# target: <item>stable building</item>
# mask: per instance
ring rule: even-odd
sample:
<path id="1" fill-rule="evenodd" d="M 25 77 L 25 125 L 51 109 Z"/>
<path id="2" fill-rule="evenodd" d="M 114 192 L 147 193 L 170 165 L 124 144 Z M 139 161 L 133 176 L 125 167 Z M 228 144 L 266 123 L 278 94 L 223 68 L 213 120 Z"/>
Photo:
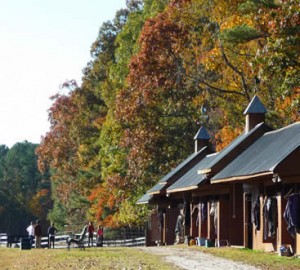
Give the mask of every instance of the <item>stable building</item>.
<path id="1" fill-rule="evenodd" d="M 298 232 L 300 228 L 300 212 L 298 208 L 300 204 L 299 192 L 300 176 L 300 126 L 299 122 L 284 128 L 273 131 L 265 123 L 266 109 L 257 96 L 254 97 L 244 112 L 245 118 L 245 131 L 219 153 L 214 153 L 209 144 L 209 136 L 204 128 L 200 129 L 195 138 L 200 147 L 196 146 L 195 153 L 189 157 L 163 178 L 138 201 L 138 203 L 148 203 L 157 205 L 157 212 L 153 214 L 149 223 L 152 240 L 147 243 L 174 244 L 175 230 L 178 215 L 184 214 L 184 236 L 194 239 L 203 239 L 218 246 L 223 244 L 275 251 L 279 251 L 282 246 L 290 246 L 295 254 L 300 254 L 300 238 Z"/>
<path id="2" fill-rule="evenodd" d="M 266 110 L 256 95 L 249 105 L 245 112 L 246 118 L 245 127 L 245 131 L 219 153 L 208 155 L 197 164 L 188 172 L 166 190 L 170 198 L 180 198 L 189 205 L 190 221 L 188 222 L 189 228 L 185 231 L 187 235 L 193 238 L 197 238 L 209 240 L 210 244 L 220 246 L 225 244 L 229 245 L 243 246 L 243 219 L 244 215 L 243 208 L 239 207 L 243 199 L 243 186 L 239 184 L 220 183 L 212 185 L 210 179 L 221 171 L 251 145 L 270 129 L 264 122 Z"/>
<path id="3" fill-rule="evenodd" d="M 300 254 L 300 235 L 296 233 L 300 227 L 300 195 L 299 191 L 300 183 L 300 123 L 298 122 L 283 128 L 273 131 L 267 132 L 227 166 L 210 180 L 212 185 L 221 183 L 225 184 L 242 186 L 243 194 L 241 204 L 244 212 L 243 223 L 243 246 L 255 249 L 262 249 L 268 251 L 280 251 L 280 247 L 285 246 L 291 246 L 293 251 L 297 254 Z"/>
<path id="4" fill-rule="evenodd" d="M 181 197 L 177 198 L 176 197 L 172 198 L 166 192 L 167 188 L 178 181 L 182 176 L 191 171 L 191 169 L 208 155 L 213 152 L 209 143 L 210 137 L 205 128 L 201 126 L 194 138 L 195 146 L 195 152 L 183 161 L 166 175 L 160 179 L 156 185 L 155 185 L 143 196 L 136 202 L 139 204 L 150 204 L 158 206 L 149 218 L 149 228 L 147 238 L 147 244 L 151 245 L 155 244 L 166 245 L 174 244 L 175 238 L 175 227 L 178 216 L 183 209 L 186 210 L 186 205 Z M 189 220 L 189 216 L 185 215 L 186 219 Z"/>

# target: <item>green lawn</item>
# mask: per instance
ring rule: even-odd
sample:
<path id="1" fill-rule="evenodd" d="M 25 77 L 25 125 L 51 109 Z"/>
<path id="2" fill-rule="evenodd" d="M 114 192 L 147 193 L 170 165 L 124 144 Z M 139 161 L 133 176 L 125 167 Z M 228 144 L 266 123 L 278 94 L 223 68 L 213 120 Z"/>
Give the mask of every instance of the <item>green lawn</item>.
<path id="1" fill-rule="evenodd" d="M 43 249 L 21 250 L 17 248 L 0 248 L 0 269 L 5 270 L 11 269 L 34 270 L 48 270 L 53 269 L 57 270 L 80 269 L 87 269 L 91 270 L 96 269 L 109 269 L 118 270 L 116 269 L 129 270 L 141 269 L 145 270 L 156 269 L 168 270 L 179 269 L 169 264 L 164 263 L 162 258 L 156 255 L 144 253 L 134 248 L 120 248 L 114 247 L 112 248 L 89 248 L 84 251 L 80 251 L 79 249 L 72 249 L 68 251 L 65 249 Z"/>
<path id="2" fill-rule="evenodd" d="M 106 248 L 88 248 L 84 251 L 77 249 L 72 249 L 69 251 L 65 249 L 43 249 L 21 250 L 17 248 L 0 248 L 0 270 L 14 269 L 31 270 L 48 270 L 53 269 L 58 270 L 62 269 L 66 270 L 87 269 L 93 270 L 98 269 L 129 270 L 178 270 L 179 268 L 173 265 L 165 263 L 162 257 L 158 255 L 145 253 L 137 249 L 133 248 L 104 247 Z M 194 246 L 178 245 L 171 248 L 181 248 L 197 250 L 217 256 L 257 266 L 261 269 L 276 270 L 291 270 L 300 269 L 300 259 L 293 257 L 281 257 L 274 253 L 272 254 L 259 251 L 255 251 L 247 249 L 227 248 L 209 248 Z"/>

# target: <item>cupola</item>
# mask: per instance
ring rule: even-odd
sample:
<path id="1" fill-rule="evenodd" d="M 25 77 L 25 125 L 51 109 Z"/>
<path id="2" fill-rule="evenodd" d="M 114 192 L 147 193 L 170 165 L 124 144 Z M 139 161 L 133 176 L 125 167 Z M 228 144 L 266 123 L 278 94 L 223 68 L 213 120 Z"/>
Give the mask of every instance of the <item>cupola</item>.
<path id="1" fill-rule="evenodd" d="M 255 95 L 245 110 L 243 114 L 246 115 L 245 132 L 248 132 L 258 124 L 265 121 L 265 115 L 267 111 L 265 107 L 260 100 L 257 95 Z"/>
<path id="2" fill-rule="evenodd" d="M 202 149 L 204 147 L 209 145 L 210 136 L 206 130 L 203 126 L 201 126 L 194 138 L 195 142 L 195 153 L 196 153 Z"/>

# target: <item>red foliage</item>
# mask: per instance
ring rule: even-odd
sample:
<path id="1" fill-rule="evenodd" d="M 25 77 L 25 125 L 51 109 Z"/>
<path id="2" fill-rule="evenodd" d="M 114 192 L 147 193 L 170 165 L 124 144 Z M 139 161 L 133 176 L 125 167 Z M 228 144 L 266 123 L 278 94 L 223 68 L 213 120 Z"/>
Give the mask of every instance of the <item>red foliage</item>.
<path id="1" fill-rule="evenodd" d="M 184 39 L 185 32 L 175 23 L 171 21 L 166 13 L 162 13 L 155 18 L 147 21 L 144 26 L 139 40 L 140 46 L 140 50 L 138 54 L 132 57 L 130 64 L 130 72 L 128 78 L 129 88 L 125 89 L 118 94 L 117 99 L 117 116 L 123 120 L 127 121 L 136 115 L 140 114 L 143 109 L 158 101 L 159 97 L 159 91 L 164 91 L 173 87 L 177 84 L 176 78 L 173 76 L 178 72 L 179 66 L 178 47 L 179 41 Z M 124 102 L 129 105 L 124 107 Z"/>

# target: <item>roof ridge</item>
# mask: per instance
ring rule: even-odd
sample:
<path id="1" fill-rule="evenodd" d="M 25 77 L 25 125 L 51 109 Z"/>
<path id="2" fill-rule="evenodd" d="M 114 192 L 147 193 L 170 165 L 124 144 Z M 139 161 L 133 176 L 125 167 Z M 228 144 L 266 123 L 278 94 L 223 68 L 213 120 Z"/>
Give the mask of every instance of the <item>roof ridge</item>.
<path id="1" fill-rule="evenodd" d="M 279 128 L 275 130 L 272 130 L 265 133 L 264 135 L 272 134 L 280 132 L 284 130 L 286 130 L 292 127 L 292 126 L 299 125 L 300 125 L 300 121 L 293 123 L 289 125 Z"/>

